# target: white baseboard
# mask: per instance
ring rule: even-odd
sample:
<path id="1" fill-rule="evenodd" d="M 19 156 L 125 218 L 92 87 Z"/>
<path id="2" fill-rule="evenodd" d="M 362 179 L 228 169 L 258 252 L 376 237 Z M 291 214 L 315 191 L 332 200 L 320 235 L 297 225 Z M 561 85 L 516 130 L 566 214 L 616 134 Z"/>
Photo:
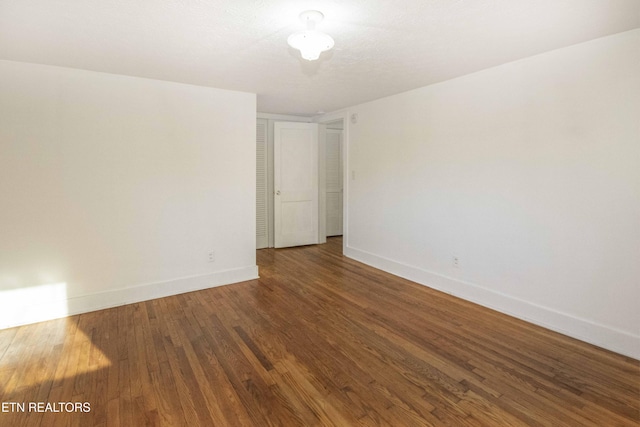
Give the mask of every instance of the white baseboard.
<path id="1" fill-rule="evenodd" d="M 633 334 L 580 318 L 482 287 L 476 284 L 462 281 L 413 266 L 405 264 L 358 249 L 351 247 L 346 247 L 343 254 L 348 257 L 379 269 L 429 287 L 501 312 L 560 333 L 636 359 L 640 359 L 640 337 Z"/>
<path id="2" fill-rule="evenodd" d="M 43 289 L 50 293 L 43 298 L 39 297 L 35 302 L 33 298 L 15 298 L 16 302 L 10 311 L 6 309 L 6 316 L 0 315 L 0 329 L 7 328 L 54 319 L 158 298 L 256 279 L 258 278 L 258 266 L 248 266 L 241 268 L 226 270 L 204 275 L 185 277 L 166 281 L 143 284 L 131 287 L 115 289 L 87 295 L 67 298 L 64 289 Z M 34 296 L 34 292 L 30 292 L 29 296 Z M 22 303 L 23 307 L 17 305 Z"/>

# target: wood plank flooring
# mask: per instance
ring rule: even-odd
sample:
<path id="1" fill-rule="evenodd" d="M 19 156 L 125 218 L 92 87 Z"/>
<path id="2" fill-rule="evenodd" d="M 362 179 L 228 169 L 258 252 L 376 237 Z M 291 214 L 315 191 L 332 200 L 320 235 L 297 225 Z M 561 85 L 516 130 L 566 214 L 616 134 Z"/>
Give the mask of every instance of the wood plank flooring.
<path id="1" fill-rule="evenodd" d="M 270 426 L 370 425 L 409 426 L 640 426 L 640 362 L 526 323 L 365 266 L 341 256 L 341 238 L 333 238 L 325 245 L 257 252 L 261 279 L 0 331 L 0 404 L 25 403 L 25 411 L 0 411 L 0 426 Z M 27 411 L 29 402 L 89 402 L 90 412 L 43 412 Z"/>

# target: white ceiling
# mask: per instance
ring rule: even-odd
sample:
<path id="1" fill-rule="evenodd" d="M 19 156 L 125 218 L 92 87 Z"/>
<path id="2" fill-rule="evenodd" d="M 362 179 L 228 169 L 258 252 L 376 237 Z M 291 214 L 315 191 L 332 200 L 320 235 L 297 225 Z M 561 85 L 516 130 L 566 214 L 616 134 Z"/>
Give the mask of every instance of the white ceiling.
<path id="1" fill-rule="evenodd" d="M 543 52 L 640 27 L 640 0 L 245 0 L 0 0 L 0 59 L 47 64 L 258 93 L 258 111 L 284 114 L 313 115 L 320 111 L 333 111 L 363 102 L 441 81 Z M 288 35 L 303 28 L 296 16 L 306 9 L 322 10 L 326 18 L 317 28 L 332 35 L 336 42 L 335 48 L 313 63 L 304 61 L 285 43 Z"/>

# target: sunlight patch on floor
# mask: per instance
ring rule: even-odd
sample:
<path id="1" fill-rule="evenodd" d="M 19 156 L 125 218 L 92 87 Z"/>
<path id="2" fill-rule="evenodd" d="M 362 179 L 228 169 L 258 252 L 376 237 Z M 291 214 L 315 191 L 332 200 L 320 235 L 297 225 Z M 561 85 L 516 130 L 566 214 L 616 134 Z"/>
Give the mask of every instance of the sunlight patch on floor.
<path id="1" fill-rule="evenodd" d="M 90 336 L 82 330 L 77 320 L 59 319 L 32 325 L 26 325 L 18 328 L 13 339 L 13 343 L 7 352 L 0 359 L 0 396 L 7 396 L 19 391 L 34 387 L 36 390 L 45 382 L 59 383 L 64 380 L 89 374 L 102 369 L 110 367 L 112 363 L 108 356 L 92 341 Z M 10 331 L 0 331 L 1 335 Z"/>

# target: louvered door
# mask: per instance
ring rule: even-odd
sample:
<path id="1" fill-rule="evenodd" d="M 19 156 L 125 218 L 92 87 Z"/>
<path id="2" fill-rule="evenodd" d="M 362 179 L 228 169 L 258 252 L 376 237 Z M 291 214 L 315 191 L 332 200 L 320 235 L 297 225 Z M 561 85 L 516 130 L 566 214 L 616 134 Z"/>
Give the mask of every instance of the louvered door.
<path id="1" fill-rule="evenodd" d="M 343 234 L 343 177 L 342 154 L 342 130 L 337 130 L 327 129 L 326 138 L 326 236 L 335 236 Z"/>
<path id="2" fill-rule="evenodd" d="M 265 119 L 258 119 L 256 130 L 256 247 L 259 249 L 268 247 L 268 199 L 267 172 L 268 168 L 267 163 L 267 139 L 268 121 Z"/>

